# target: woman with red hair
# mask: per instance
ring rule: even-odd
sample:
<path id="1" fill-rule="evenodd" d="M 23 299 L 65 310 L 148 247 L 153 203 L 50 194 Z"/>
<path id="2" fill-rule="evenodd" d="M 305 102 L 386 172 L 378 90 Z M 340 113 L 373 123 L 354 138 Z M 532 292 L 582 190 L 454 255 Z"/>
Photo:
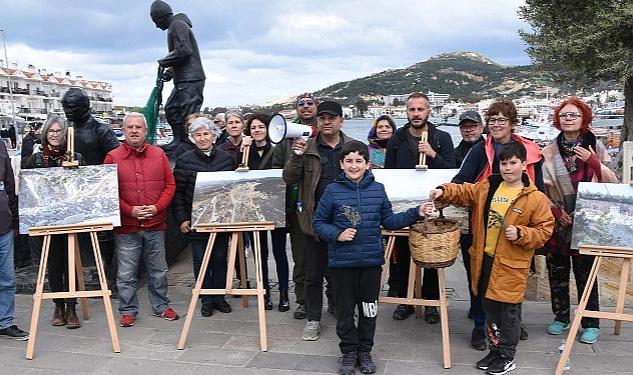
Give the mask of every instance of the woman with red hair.
<path id="1" fill-rule="evenodd" d="M 617 176 L 606 165 L 610 160 L 605 147 L 590 130 L 592 112 L 589 106 L 578 97 L 571 97 L 560 104 L 554 112 L 554 126 L 561 131 L 555 140 L 541 151 L 544 157 L 543 176 L 546 194 L 550 199 L 556 222 L 554 233 L 545 246 L 546 252 L 546 260 L 550 285 L 552 310 L 556 318 L 547 326 L 547 333 L 554 335 L 560 335 L 570 327 L 570 306 L 569 285 L 570 273 L 572 266 L 579 297 L 583 293 L 594 260 L 593 256 L 579 254 L 578 250 L 570 249 L 573 218 L 575 208 L 577 191 L 579 182 L 618 182 Z M 583 333 L 580 338 L 581 342 L 589 344 L 595 343 L 599 335 L 599 319 L 584 317 L 582 321 Z M 599 299 L 597 287 L 594 283 L 587 306 L 588 310 L 599 311 Z"/>

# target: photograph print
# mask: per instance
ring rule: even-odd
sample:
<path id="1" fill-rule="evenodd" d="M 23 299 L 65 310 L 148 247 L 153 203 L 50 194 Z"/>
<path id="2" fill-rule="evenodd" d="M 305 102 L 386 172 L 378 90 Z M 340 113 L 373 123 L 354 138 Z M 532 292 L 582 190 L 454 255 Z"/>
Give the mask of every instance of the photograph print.
<path id="1" fill-rule="evenodd" d="M 253 170 L 246 172 L 225 171 L 219 172 L 198 172 L 197 175 L 192 207 L 192 228 L 200 224 L 222 224 L 274 222 L 276 227 L 285 227 L 285 197 L 286 185 L 282 178 L 282 169 L 271 169 L 269 170 Z"/>
<path id="2" fill-rule="evenodd" d="M 633 186 L 626 184 L 614 184 L 581 182 L 579 185 L 576 206 L 573 215 L 574 220 L 572 234 L 572 248 L 577 249 L 582 246 L 591 245 L 624 248 L 630 248 L 633 252 Z"/>
<path id="3" fill-rule="evenodd" d="M 59 167 L 51 168 L 21 169 L 19 177 L 19 230 L 21 234 L 27 234 L 30 227 L 36 227 L 85 223 L 106 222 L 111 223 L 115 226 L 120 226 L 119 203 L 117 171 L 116 165 L 100 165 L 96 166 L 83 166 L 72 169 Z"/>

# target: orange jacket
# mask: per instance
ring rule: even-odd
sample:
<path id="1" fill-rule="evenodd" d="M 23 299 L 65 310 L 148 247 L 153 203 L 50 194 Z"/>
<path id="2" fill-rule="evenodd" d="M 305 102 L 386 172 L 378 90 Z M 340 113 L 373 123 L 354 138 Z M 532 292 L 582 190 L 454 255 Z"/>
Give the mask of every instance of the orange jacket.
<path id="1" fill-rule="evenodd" d="M 523 173 L 524 188 L 505 215 L 505 224 L 517 226 L 520 236 L 516 241 L 509 241 L 502 232 L 499 237 L 491 271 L 489 283 L 484 298 L 507 303 L 521 303 L 524 298 L 529 268 L 535 249 L 542 247 L 552 234 L 554 226 L 554 220 L 547 197 L 537 189 L 526 173 Z M 502 179 L 500 175 L 493 175 L 485 180 L 474 184 L 446 184 L 442 186 L 444 192 L 439 201 L 472 208 L 471 230 L 473 234 L 473 243 L 469 251 L 470 256 L 471 282 L 472 292 L 477 295 L 483 262 L 487 221 L 490 202 Z"/>

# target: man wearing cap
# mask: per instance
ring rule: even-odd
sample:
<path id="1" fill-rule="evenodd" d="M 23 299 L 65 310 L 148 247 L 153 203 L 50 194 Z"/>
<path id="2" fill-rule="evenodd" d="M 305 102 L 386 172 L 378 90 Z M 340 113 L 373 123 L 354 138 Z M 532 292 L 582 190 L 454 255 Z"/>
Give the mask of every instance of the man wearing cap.
<path id="1" fill-rule="evenodd" d="M 346 135 L 340 130 L 343 124 L 342 109 L 339 103 L 332 101 L 325 101 L 317 105 L 317 126 L 319 131 L 317 136 L 307 141 L 299 138 L 294 140 L 292 144 L 293 152 L 284 167 L 283 178 L 288 185 L 299 183 L 299 195 L 297 203 L 297 217 L 299 225 L 305 236 L 305 252 L 306 264 L 305 295 L 307 323 L 303 333 L 303 340 L 313 341 L 319 339 L 321 315 L 323 303 L 323 280 L 328 266 L 327 244 L 317 238 L 313 230 L 313 223 L 314 211 L 327 185 L 331 183 L 342 171 L 339 163 L 341 148 L 344 143 L 354 140 Z"/>
<path id="2" fill-rule="evenodd" d="M 464 264 L 469 282 L 470 300 L 470 306 L 468 316 L 474 320 L 475 327 L 471 333 L 471 345 L 474 349 L 481 350 L 486 350 L 487 346 L 485 332 L 483 328 L 483 323 L 485 319 L 485 315 L 481 301 L 474 295 L 470 289 L 470 256 L 468 251 L 472 244 L 472 235 L 469 230 L 467 233 L 461 233 L 460 238 L 460 245 Z M 483 125 L 481 117 L 477 111 L 473 110 L 467 110 L 460 115 L 459 120 L 459 128 L 463 139 L 456 148 L 456 152 L 457 166 L 461 166 L 462 162 L 472 147 L 479 142 L 484 141 L 483 132 Z M 454 179 L 452 182 L 460 182 Z"/>
<path id="3" fill-rule="evenodd" d="M 296 204 L 298 199 L 299 188 L 298 184 L 288 184 L 286 190 L 286 219 L 288 232 L 290 233 L 291 247 L 294 265 L 292 278 L 293 280 L 297 307 L 293 314 L 295 319 L 306 319 L 304 288 L 305 290 L 305 277 L 306 273 L 305 266 L 304 237 L 297 220 L 297 208 Z M 318 101 L 312 93 L 306 92 L 299 95 L 295 100 L 297 116 L 292 122 L 317 127 L 316 114 Z M 285 139 L 276 146 L 273 155 L 272 168 L 283 168 L 293 153 L 292 150 L 293 139 Z M 273 234 L 273 241 L 285 242 L 286 238 L 284 231 L 278 231 Z"/>
<path id="4" fill-rule="evenodd" d="M 463 139 L 455 149 L 456 153 L 456 166 L 459 167 L 469 151 L 474 145 L 484 140 L 482 135 L 484 128 L 480 114 L 474 110 L 467 110 L 460 115 L 459 120 L 459 129 Z"/>
<path id="5" fill-rule="evenodd" d="M 443 169 L 456 168 L 453 141 L 449 134 L 436 128 L 428 119 L 431 112 L 431 107 L 427 95 L 417 92 L 412 94 L 407 98 L 406 105 L 408 123 L 398 129 L 388 142 L 385 160 L 385 169 L 399 168 L 408 169 L 414 169 L 419 162 L 419 155 L 424 152 L 428 168 Z M 399 259 L 398 266 L 399 283 L 398 292 L 398 297 L 406 297 L 408 284 L 410 252 L 407 237 L 397 237 L 396 244 Z M 439 300 L 439 289 L 437 269 L 424 269 L 422 288 L 422 295 L 423 299 Z M 400 304 L 393 313 L 393 318 L 397 320 L 407 319 L 414 311 L 413 305 Z M 425 321 L 430 324 L 439 323 L 440 317 L 436 306 L 426 306 L 425 311 Z M 421 136 L 426 130 L 428 137 L 426 141 L 422 141 Z M 423 171 L 419 177 L 424 178 Z"/>

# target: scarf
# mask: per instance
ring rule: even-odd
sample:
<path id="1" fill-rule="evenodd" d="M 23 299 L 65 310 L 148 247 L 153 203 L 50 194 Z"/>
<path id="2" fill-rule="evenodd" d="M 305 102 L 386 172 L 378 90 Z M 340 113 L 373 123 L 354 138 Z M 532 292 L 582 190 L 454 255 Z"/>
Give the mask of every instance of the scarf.
<path id="1" fill-rule="evenodd" d="M 42 154 L 43 152 L 43 166 L 48 168 L 49 163 L 53 163 L 50 165 L 60 166 L 64 160 L 65 152 L 64 148 L 60 147 L 54 147 L 48 143 L 43 149 Z"/>

